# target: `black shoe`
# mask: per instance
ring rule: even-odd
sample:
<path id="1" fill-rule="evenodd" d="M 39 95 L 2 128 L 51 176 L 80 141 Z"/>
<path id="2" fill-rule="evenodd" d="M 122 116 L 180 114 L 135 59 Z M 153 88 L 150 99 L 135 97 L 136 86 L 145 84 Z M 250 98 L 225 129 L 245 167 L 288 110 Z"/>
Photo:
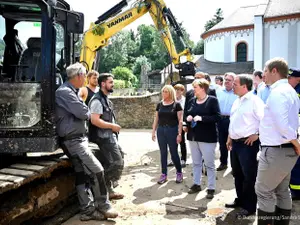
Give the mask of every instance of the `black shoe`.
<path id="1" fill-rule="evenodd" d="M 220 171 L 227 169 L 228 167 L 228 166 L 224 164 L 220 164 L 220 166 L 215 170 Z"/>
<path id="2" fill-rule="evenodd" d="M 214 197 L 215 190 L 209 189 L 208 188 L 206 198 L 209 199 L 213 199 Z"/>
<path id="3" fill-rule="evenodd" d="M 174 165 L 173 161 L 170 161 L 167 165 L 167 167 L 170 167 L 174 166 Z"/>
<path id="4" fill-rule="evenodd" d="M 237 198 L 236 198 L 233 203 L 225 204 L 225 207 L 228 208 L 236 208 L 241 206 Z"/>
<path id="5" fill-rule="evenodd" d="M 277 206 L 276 205 L 275 212 L 274 225 L 289 225 L 291 214 L 291 210 L 282 209 Z"/>
<path id="6" fill-rule="evenodd" d="M 254 212 L 250 212 L 244 209 L 243 209 L 237 213 L 236 214 L 236 218 L 240 219 L 250 216 L 250 215 L 254 215 L 256 213 Z"/>
<path id="7" fill-rule="evenodd" d="M 191 194 L 199 192 L 202 190 L 200 185 L 193 184 L 190 188 L 188 192 L 188 194 Z"/>
<path id="8" fill-rule="evenodd" d="M 273 222 L 274 212 L 270 213 L 271 212 L 266 212 L 259 209 L 257 211 L 257 216 L 258 220 L 257 221 L 257 225 L 268 225 L 273 224 Z"/>

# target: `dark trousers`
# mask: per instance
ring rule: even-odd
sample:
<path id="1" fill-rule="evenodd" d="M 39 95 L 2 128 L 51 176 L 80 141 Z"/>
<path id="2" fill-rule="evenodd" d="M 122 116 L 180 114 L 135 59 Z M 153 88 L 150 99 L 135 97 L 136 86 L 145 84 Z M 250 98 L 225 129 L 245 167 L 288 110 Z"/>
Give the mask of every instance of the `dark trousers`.
<path id="1" fill-rule="evenodd" d="M 235 185 L 237 197 L 239 202 L 242 207 L 250 212 L 256 212 L 257 197 L 255 191 L 255 183 L 258 169 L 257 154 L 259 150 L 259 141 L 254 142 L 252 146 L 248 146 L 242 141 L 237 142 L 233 140 L 232 145 L 232 149 L 230 154 L 231 160 L 232 173 L 235 180 Z"/>
<path id="2" fill-rule="evenodd" d="M 299 199 L 300 197 L 300 157 L 299 157 L 292 171 L 291 172 L 290 188 L 291 192 L 293 198 L 295 198 Z"/>
<path id="3" fill-rule="evenodd" d="M 122 172 L 124 167 L 124 161 L 121 148 L 120 147 L 116 139 L 107 139 L 99 138 L 95 141 L 99 148 L 98 149 L 94 149 L 93 153 L 103 166 L 104 167 L 104 171 L 106 182 L 109 192 L 113 192 L 112 187 L 111 187 L 113 182 L 118 181 L 121 177 Z"/>
<path id="4" fill-rule="evenodd" d="M 181 173 L 182 169 L 180 160 L 177 148 L 178 146 L 176 139 L 177 138 L 178 130 L 178 126 L 171 126 L 173 127 L 167 126 L 159 126 L 157 130 L 157 138 L 160 150 L 161 156 L 161 161 L 162 173 L 167 175 L 167 165 L 168 151 L 168 147 L 169 147 L 171 158 L 174 164 L 177 171 L 177 172 Z"/>
<path id="5" fill-rule="evenodd" d="M 182 141 L 180 142 L 181 156 L 181 160 L 182 160 L 186 161 L 187 157 L 186 141 L 185 138 L 185 133 L 182 129 Z"/>
<path id="6" fill-rule="evenodd" d="M 230 122 L 229 118 L 222 118 L 218 123 L 218 131 L 219 137 L 220 155 L 220 160 L 221 164 L 226 165 L 227 165 L 228 157 L 228 150 L 226 146 L 226 144 L 228 136 L 229 122 Z"/>

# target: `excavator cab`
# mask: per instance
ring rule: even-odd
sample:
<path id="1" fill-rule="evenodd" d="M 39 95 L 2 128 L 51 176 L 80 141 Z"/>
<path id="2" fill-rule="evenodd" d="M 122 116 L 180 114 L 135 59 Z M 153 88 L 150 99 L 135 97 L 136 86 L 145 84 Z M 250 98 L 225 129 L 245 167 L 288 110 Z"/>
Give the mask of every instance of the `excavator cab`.
<path id="1" fill-rule="evenodd" d="M 51 152 L 57 149 L 54 115 L 55 100 L 55 91 L 62 81 L 65 75 L 65 68 L 75 61 L 75 35 L 83 33 L 83 14 L 76 12 L 70 10 L 70 6 L 64 0 L 0 0 L 0 153 L 19 154 L 30 152 Z"/>

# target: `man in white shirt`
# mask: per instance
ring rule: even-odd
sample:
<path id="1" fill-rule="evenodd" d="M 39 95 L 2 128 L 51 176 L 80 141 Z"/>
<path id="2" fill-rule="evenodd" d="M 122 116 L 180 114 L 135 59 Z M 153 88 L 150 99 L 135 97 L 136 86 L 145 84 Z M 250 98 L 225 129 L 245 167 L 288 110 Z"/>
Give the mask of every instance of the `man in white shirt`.
<path id="1" fill-rule="evenodd" d="M 237 197 L 232 204 L 226 204 L 225 207 L 230 208 L 242 207 L 241 211 L 237 213 L 237 218 L 243 218 L 243 217 L 255 214 L 256 210 L 257 198 L 254 187 L 256 179 L 258 162 L 256 158 L 259 150 L 258 130 L 260 122 L 264 114 L 264 103 L 260 98 L 253 94 L 251 90 L 253 83 L 252 77 L 248 75 L 238 75 L 234 81 L 234 92 L 239 98 L 234 101 L 231 109 L 228 140 L 226 144 L 228 149 L 230 152 L 232 171 L 235 181 L 235 186 Z"/>
<path id="2" fill-rule="evenodd" d="M 294 89 L 288 83 L 287 77 L 288 73 L 288 66 L 286 61 L 281 58 L 275 58 L 268 61 L 265 66 L 264 73 L 266 77 L 266 84 L 270 86 L 271 91 L 265 106 L 264 117 L 260 124 L 259 133 L 262 149 L 259 160 L 258 172 L 255 187 L 258 200 L 258 225 L 267 224 L 289 224 L 290 217 L 291 213 L 292 203 L 289 185 L 291 171 L 295 164 L 300 153 L 300 145 L 297 136 L 297 132 L 299 124 L 298 118 L 299 106 L 299 99 Z"/>

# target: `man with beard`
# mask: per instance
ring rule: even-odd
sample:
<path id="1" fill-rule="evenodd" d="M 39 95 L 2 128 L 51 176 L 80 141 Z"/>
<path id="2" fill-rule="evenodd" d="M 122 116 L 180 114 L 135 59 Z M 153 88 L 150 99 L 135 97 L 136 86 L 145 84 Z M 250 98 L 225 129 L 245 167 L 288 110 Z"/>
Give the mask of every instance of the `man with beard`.
<path id="1" fill-rule="evenodd" d="M 89 102 L 96 92 L 98 92 L 99 89 L 98 84 L 98 80 L 99 74 L 97 71 L 93 70 L 92 70 L 88 72 L 87 77 L 88 85 L 80 89 L 79 95 L 81 98 L 85 103 L 87 106 L 89 103 Z"/>
<path id="2" fill-rule="evenodd" d="M 104 167 L 105 177 L 107 184 L 110 199 L 122 199 L 125 195 L 118 193 L 114 192 L 113 188 L 117 182 L 120 178 L 124 165 L 122 150 L 118 144 L 117 135 L 121 128 L 116 122 L 112 102 L 108 99 L 108 95 L 113 92 L 114 82 L 112 74 L 107 73 L 99 74 L 98 83 L 100 90 L 92 98 L 89 103 L 89 107 L 91 112 L 91 119 L 89 123 L 89 141 L 96 143 L 99 147 L 99 151 L 94 152 L 95 156 L 99 159 L 103 166 Z"/>

